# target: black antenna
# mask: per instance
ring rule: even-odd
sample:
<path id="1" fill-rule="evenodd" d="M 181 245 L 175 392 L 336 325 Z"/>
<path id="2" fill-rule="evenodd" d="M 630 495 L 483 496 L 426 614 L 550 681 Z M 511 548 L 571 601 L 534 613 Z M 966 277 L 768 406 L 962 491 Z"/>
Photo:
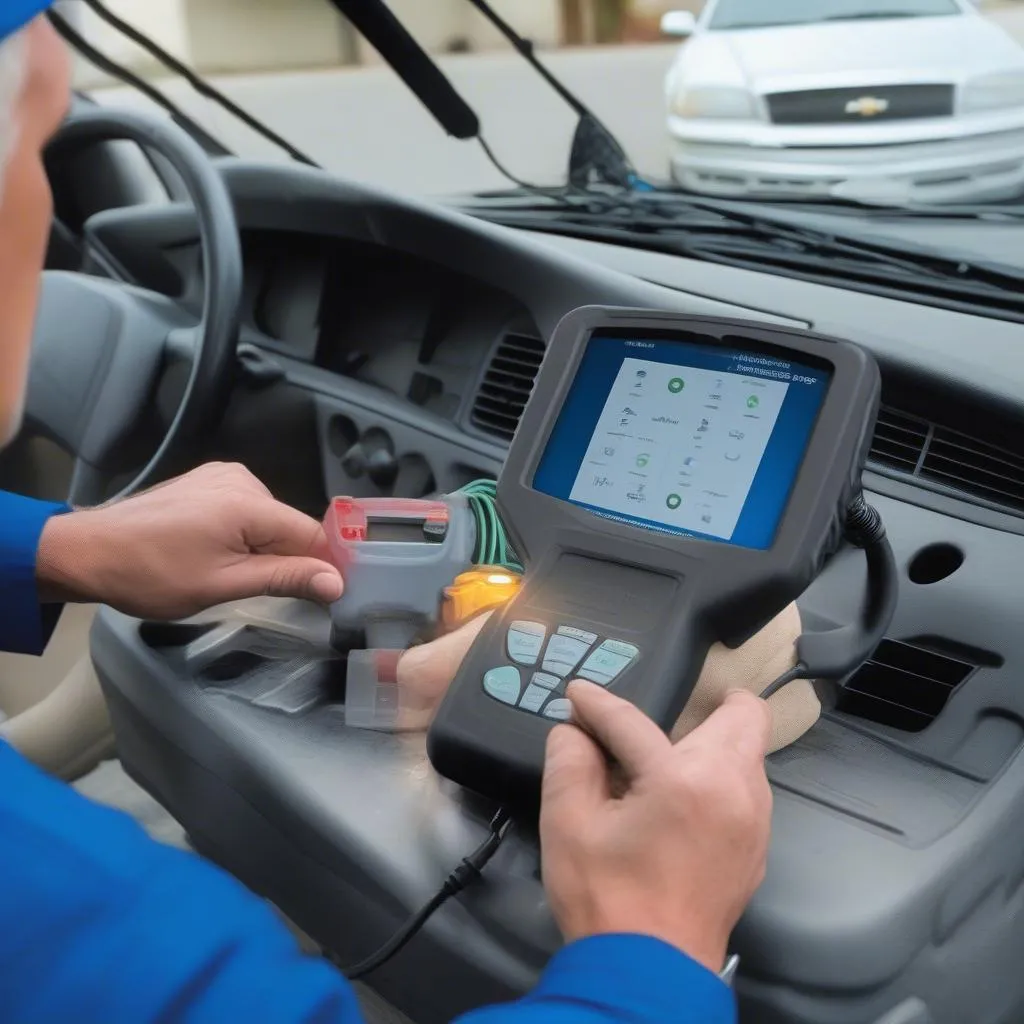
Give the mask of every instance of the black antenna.
<path id="1" fill-rule="evenodd" d="M 573 142 L 570 159 L 569 180 L 572 186 L 582 189 L 597 183 L 630 190 L 636 185 L 638 177 L 623 148 L 610 130 L 562 83 L 537 59 L 532 42 L 519 35 L 485 0 L 469 0 L 501 33 L 517 51 L 551 87 L 580 116 Z"/>
<path id="2" fill-rule="evenodd" d="M 547 82 L 580 117 L 593 116 L 586 106 L 537 59 L 532 41 L 521 36 L 484 0 L 469 0 L 501 33 L 520 54 Z"/>

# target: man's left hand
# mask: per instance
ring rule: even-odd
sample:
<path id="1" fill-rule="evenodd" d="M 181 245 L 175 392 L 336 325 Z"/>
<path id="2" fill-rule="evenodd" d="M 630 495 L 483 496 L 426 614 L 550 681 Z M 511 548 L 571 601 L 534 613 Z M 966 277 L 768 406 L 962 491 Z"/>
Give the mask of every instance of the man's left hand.
<path id="1" fill-rule="evenodd" d="M 45 527 L 39 549 L 36 571 L 42 600 L 52 602 L 70 601 L 107 604 L 131 616 L 161 620 L 181 619 L 224 602 L 263 595 L 302 598 L 328 603 L 340 598 L 344 586 L 339 571 L 330 561 L 322 526 L 315 520 L 275 500 L 268 489 L 243 466 L 212 463 L 131 498 L 103 506 L 54 517 Z"/>

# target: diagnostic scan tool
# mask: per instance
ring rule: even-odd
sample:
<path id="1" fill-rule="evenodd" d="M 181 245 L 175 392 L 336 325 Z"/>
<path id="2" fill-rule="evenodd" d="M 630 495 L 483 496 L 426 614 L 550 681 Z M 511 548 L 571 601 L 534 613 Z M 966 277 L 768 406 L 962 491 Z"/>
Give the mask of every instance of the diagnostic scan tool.
<path id="1" fill-rule="evenodd" d="M 873 359 L 859 347 L 795 330 L 667 313 L 587 307 L 567 315 L 554 334 L 498 484 L 497 507 L 527 574 L 515 598 L 492 615 L 465 660 L 427 736 L 429 756 L 439 773 L 481 794 L 512 803 L 537 798 L 548 731 L 572 715 L 566 685 L 576 678 L 591 680 L 635 704 L 668 731 L 692 692 L 711 644 L 740 645 L 802 593 L 843 541 L 875 424 L 881 379 Z M 892 601 L 875 601 L 877 618 L 891 615 Z"/>

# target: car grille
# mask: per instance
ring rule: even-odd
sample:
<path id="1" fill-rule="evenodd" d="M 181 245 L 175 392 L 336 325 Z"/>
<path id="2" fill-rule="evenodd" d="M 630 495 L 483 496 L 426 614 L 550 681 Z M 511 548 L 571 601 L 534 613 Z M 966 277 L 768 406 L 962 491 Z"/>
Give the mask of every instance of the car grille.
<path id="1" fill-rule="evenodd" d="M 765 97 L 772 122 L 779 125 L 850 124 L 952 116 L 954 109 L 954 87 L 949 84 L 915 84 L 886 86 L 775 93 Z"/>

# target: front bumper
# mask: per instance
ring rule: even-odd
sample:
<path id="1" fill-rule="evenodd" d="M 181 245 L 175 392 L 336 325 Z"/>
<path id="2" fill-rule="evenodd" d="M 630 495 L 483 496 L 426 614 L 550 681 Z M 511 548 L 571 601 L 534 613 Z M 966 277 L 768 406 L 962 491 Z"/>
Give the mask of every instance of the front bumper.
<path id="1" fill-rule="evenodd" d="M 780 199 L 845 198 L 896 204 L 982 202 L 1008 199 L 1024 193 L 1024 128 L 964 137 L 903 143 L 826 146 L 769 146 L 719 141 L 702 141 L 673 138 L 671 144 L 671 172 L 677 183 L 685 189 L 706 194 Z"/>

